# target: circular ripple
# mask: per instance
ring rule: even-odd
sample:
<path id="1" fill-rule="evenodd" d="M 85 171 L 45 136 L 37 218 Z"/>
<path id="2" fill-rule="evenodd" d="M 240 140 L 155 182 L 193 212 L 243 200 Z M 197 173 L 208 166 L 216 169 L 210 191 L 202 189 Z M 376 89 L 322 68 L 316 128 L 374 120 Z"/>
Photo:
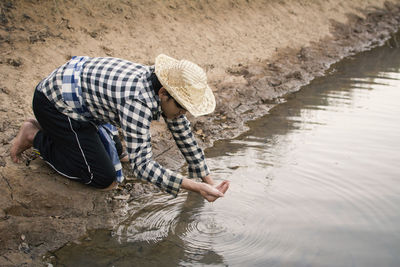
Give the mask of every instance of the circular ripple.
<path id="1" fill-rule="evenodd" d="M 173 199 L 168 196 L 165 197 L 158 197 L 152 200 L 149 199 L 147 203 L 142 205 L 144 206 L 136 211 L 124 222 L 118 226 L 116 230 L 114 230 L 113 235 L 121 242 L 134 242 L 138 241 L 155 242 L 164 239 L 175 225 L 183 203 L 185 199 L 183 196 Z"/>
<path id="2" fill-rule="evenodd" d="M 235 209 L 228 209 L 229 202 L 219 202 L 220 205 L 208 204 L 201 208 L 191 211 L 190 221 L 183 225 L 177 224 L 175 229 L 181 233 L 177 233 L 184 243 L 185 254 L 189 260 L 199 260 L 200 255 L 206 255 L 210 250 L 221 255 L 225 258 L 229 258 L 231 264 L 236 264 L 243 263 L 251 259 L 253 263 L 259 258 L 263 257 L 265 253 L 264 249 L 267 242 L 269 248 L 280 246 L 281 237 L 272 237 L 268 225 L 273 224 L 274 217 L 270 216 L 254 216 L 263 205 L 255 205 L 251 198 L 242 198 L 243 201 L 235 203 Z"/>
<path id="3" fill-rule="evenodd" d="M 151 200 L 133 213 L 129 220 L 118 226 L 113 235 L 121 242 L 141 242 L 156 243 L 161 240 L 168 241 L 183 249 L 185 256 L 183 261 L 192 262 L 199 262 L 210 255 L 229 259 L 229 264 L 244 264 L 248 262 L 265 262 L 266 255 L 265 250 L 267 246 L 269 254 L 279 256 L 289 254 L 287 244 L 288 237 L 284 230 L 276 231 L 275 212 L 270 210 L 271 206 L 258 200 L 263 199 L 260 194 L 242 195 L 242 191 L 237 191 L 233 187 L 229 196 L 233 199 L 212 203 L 208 203 L 192 194 L 182 194 L 175 199 L 160 197 Z"/>
<path id="4" fill-rule="evenodd" d="M 218 220 L 212 215 L 214 214 L 203 214 L 205 215 L 200 215 L 198 220 L 194 225 L 195 229 L 200 233 L 204 235 L 212 235 L 214 236 L 222 233 L 226 231 L 227 227 L 221 224 L 224 222 L 218 222 Z"/>

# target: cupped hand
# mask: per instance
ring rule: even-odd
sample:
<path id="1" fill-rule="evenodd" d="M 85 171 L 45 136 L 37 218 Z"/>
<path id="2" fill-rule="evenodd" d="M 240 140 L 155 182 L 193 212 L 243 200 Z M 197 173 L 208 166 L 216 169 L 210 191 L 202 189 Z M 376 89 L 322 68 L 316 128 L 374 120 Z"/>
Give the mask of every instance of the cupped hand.
<path id="1" fill-rule="evenodd" d="M 217 199 L 224 196 L 224 193 L 228 190 L 229 186 L 229 181 L 225 180 L 216 186 L 212 186 L 209 184 L 205 183 L 201 183 L 201 185 L 199 189 L 199 193 L 208 201 L 210 202 L 214 202 Z"/>

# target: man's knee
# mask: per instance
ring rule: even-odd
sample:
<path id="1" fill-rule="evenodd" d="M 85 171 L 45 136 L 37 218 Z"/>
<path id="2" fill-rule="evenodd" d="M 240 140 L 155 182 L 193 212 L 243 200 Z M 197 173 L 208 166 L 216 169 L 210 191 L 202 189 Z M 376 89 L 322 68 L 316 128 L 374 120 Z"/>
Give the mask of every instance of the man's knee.
<path id="1" fill-rule="evenodd" d="M 112 171 L 108 171 L 104 173 L 98 174 L 93 174 L 93 177 L 90 183 L 88 184 L 90 185 L 100 189 L 106 189 L 112 185 L 116 180 L 116 173 L 114 168 Z"/>

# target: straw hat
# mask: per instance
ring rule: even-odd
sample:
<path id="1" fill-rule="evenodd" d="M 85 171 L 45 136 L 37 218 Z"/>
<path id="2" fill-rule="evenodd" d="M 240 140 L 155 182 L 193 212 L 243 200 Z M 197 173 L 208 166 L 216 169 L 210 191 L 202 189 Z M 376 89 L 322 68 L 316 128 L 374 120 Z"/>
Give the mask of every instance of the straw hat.
<path id="1" fill-rule="evenodd" d="M 205 71 L 197 65 L 187 60 L 181 60 L 179 61 L 163 54 L 161 54 L 155 58 L 155 72 L 160 82 L 163 86 L 175 100 L 195 117 L 208 114 L 214 111 L 216 103 L 212 90 L 208 85 Z"/>

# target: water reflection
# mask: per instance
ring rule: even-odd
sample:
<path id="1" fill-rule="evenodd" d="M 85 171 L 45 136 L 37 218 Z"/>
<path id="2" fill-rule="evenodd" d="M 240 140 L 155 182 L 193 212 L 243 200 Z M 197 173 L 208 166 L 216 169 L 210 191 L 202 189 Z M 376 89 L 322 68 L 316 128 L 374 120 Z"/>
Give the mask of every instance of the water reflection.
<path id="1" fill-rule="evenodd" d="M 213 149 L 207 150 L 208 162 L 217 180 L 231 179 L 231 187 L 225 198 L 213 204 L 205 203 L 198 195 L 185 193 L 174 199 L 162 194 L 144 197 L 138 201 L 139 205 L 131 209 L 129 218 L 112 232 L 97 232 L 80 245 L 67 247 L 55 253 L 59 264 L 93 266 L 129 266 L 133 264 L 144 266 L 190 266 L 194 265 L 273 266 L 400 266 L 400 186 L 398 162 L 400 158 L 400 106 L 397 101 L 400 97 L 400 50 L 384 47 L 367 52 L 334 66 L 334 71 L 326 77 L 318 79 L 301 91 L 287 97 L 286 102 L 275 107 L 268 116 L 250 123 L 250 131 L 231 141 L 217 142 Z"/>
<path id="2" fill-rule="evenodd" d="M 331 67 L 330 75 L 318 78 L 313 81 L 311 85 L 305 87 L 300 92 L 294 93 L 286 97 L 286 102 L 290 101 L 289 105 L 284 103 L 275 107 L 271 112 L 272 116 L 268 115 L 263 119 L 256 120 L 248 123 L 250 130 L 239 137 L 233 142 L 217 141 L 213 149 L 208 150 L 207 156 L 216 157 L 222 155 L 226 155 L 235 153 L 244 146 L 251 145 L 258 146 L 259 138 L 267 142 L 276 142 L 275 136 L 286 135 L 289 131 L 300 130 L 299 127 L 308 127 L 314 123 L 310 121 L 305 125 L 296 119 L 304 120 L 302 119 L 312 118 L 304 113 L 309 113 L 313 110 L 325 110 L 329 109 L 341 111 L 342 106 L 354 105 L 354 89 L 360 89 L 373 90 L 375 86 L 385 86 L 389 84 L 391 80 L 397 81 L 398 77 L 400 57 L 399 54 L 399 48 L 393 47 L 390 40 L 386 46 L 369 51 L 352 58 L 346 59 Z M 245 143 L 253 140 L 257 142 L 253 144 Z M 323 124 L 323 122 L 315 121 L 314 124 Z M 237 141 L 247 139 L 245 142 Z"/>

